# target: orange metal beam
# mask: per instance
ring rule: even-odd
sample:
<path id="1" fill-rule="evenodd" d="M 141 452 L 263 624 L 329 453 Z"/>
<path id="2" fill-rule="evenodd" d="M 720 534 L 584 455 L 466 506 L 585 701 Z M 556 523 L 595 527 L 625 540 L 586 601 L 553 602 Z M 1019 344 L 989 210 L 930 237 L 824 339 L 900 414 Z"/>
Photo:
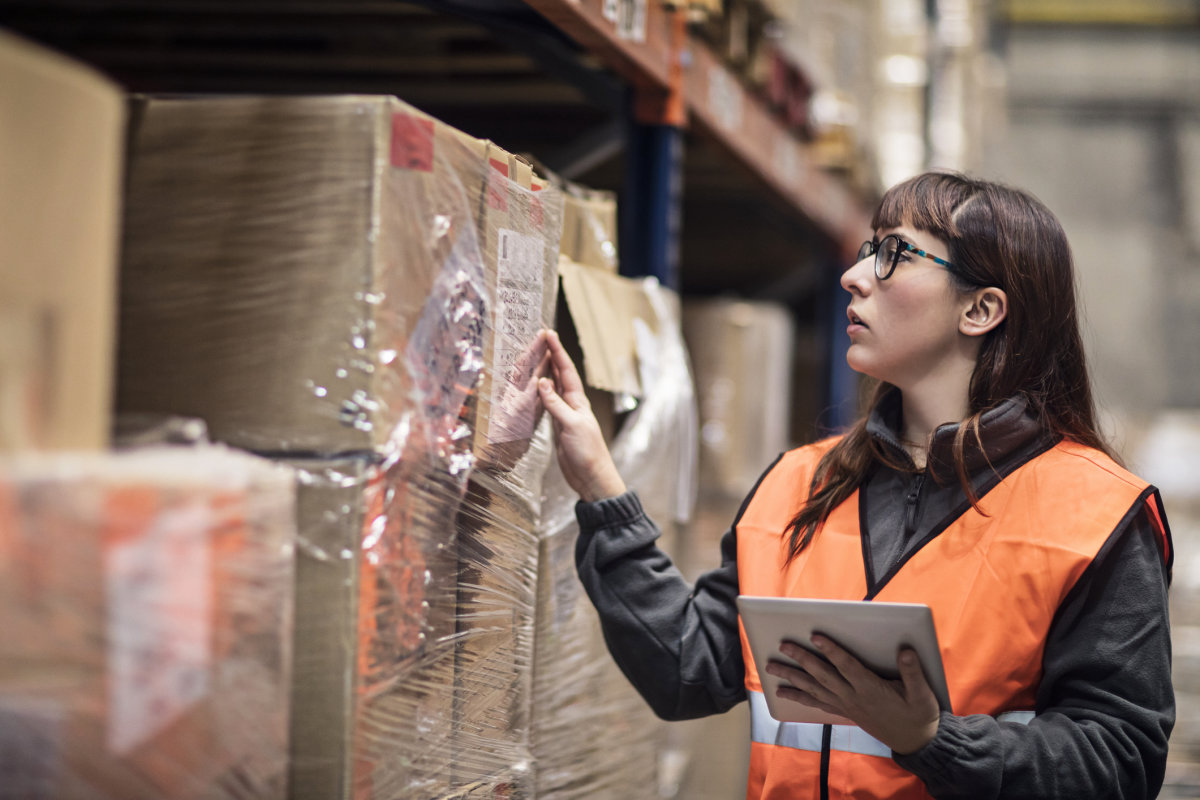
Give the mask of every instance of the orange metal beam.
<path id="1" fill-rule="evenodd" d="M 644 17 L 631 26 L 604 13 L 623 4 L 604 0 L 524 0 L 528 4 L 597 57 L 637 90 L 637 113 L 640 121 L 662 124 L 683 124 L 685 116 L 698 122 L 707 133 L 790 204 L 815 223 L 848 254 L 858 247 L 870 222 L 861 201 L 845 184 L 813 163 L 807 147 L 792 136 L 704 43 L 687 33 L 681 12 L 668 10 L 656 0 L 644 0 Z"/>

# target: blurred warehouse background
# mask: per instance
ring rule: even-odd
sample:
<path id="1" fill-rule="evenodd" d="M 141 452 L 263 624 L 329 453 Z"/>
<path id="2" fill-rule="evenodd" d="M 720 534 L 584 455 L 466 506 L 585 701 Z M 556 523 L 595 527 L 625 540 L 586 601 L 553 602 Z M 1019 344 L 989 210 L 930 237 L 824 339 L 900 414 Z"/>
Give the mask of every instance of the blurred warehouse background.
<path id="1" fill-rule="evenodd" d="M 583 362 L 594 405 L 629 483 L 656 503 L 668 546 L 689 576 L 715 564 L 718 540 L 761 471 L 779 451 L 833 431 L 853 418 L 861 387 L 845 363 L 844 298 L 837 277 L 868 232 L 869 210 L 885 187 L 930 167 L 964 171 L 1029 189 L 1059 215 L 1074 247 L 1088 351 L 1105 428 L 1131 468 L 1161 487 L 1176 541 L 1172 610 L 1179 714 L 1164 797 L 1200 798 L 1200 0 L 0 0 L 0 453 L 0 524 L 16 509 L 55 533 L 23 563 L 1 546 L 0 623 L 17 625 L 37 646 L 0 651 L 0 799 L 60 796 L 47 787 L 70 772 L 72 797 L 665 798 L 728 800 L 744 796 L 748 713 L 670 726 L 655 721 L 614 669 L 573 572 L 571 499 L 553 465 L 545 422 L 522 418 L 520 373 L 537 327 L 555 325 Z M 55 497 L 142 496 L 139 513 L 182 519 L 161 476 L 190 473 L 183 461 L 73 465 L 48 481 L 19 459 L 46 450 L 88 450 L 110 459 L 119 447 L 211 440 L 253 454 L 204 453 L 193 505 L 222 509 L 230 491 L 250 499 L 254 518 L 195 530 L 189 547 L 234 528 L 267 548 L 215 547 L 234 588 L 201 610 L 229 637 L 213 660 L 229 668 L 199 682 L 230 694 L 200 715 L 174 715 L 196 699 L 194 683 L 134 698 L 122 739 L 104 702 L 57 705 L 60 685 L 102 674 L 97 603 L 145 564 L 132 558 L 100 581 L 85 562 L 42 584 L 43 566 L 73 548 L 70 529 L 105 531 L 112 504 L 90 500 L 59 514 Z M 577 736 L 587 723 L 617 732 L 618 743 Z M 436 271 L 476 260 L 479 282 Z M 526 312 L 502 321 L 486 316 L 490 301 Z M 155 702 L 170 708 L 171 726 L 145 723 Z M 71 669 L 44 670 L 47 657 L 70 653 Z M 247 562 L 274 577 L 244 586 Z M 455 362 L 433 333 L 471 352 Z M 168 571 L 151 586 L 191 585 Z M 93 757 L 102 738 L 121 758 Z"/>

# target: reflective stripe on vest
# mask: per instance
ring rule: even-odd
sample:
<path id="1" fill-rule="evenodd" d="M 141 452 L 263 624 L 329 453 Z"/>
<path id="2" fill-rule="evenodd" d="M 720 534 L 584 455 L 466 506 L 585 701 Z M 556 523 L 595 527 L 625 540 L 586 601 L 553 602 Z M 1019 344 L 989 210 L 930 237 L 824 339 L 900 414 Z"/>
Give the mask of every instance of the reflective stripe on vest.
<path id="1" fill-rule="evenodd" d="M 821 752 L 824 725 L 811 723 L 780 722 L 771 717 L 763 692 L 753 692 L 749 693 L 751 716 L 751 738 L 753 742 L 815 752 Z M 831 750 L 852 753 L 890 758 L 892 749 L 856 726 L 844 725 L 832 725 Z M 1009 711 L 996 716 L 997 721 L 1027 724 L 1034 718 L 1034 711 Z"/>

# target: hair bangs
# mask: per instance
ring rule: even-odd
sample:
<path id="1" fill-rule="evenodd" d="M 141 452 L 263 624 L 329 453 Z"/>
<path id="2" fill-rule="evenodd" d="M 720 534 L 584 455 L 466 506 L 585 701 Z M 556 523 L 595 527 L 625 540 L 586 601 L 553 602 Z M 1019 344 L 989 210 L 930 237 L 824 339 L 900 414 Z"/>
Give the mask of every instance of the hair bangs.
<path id="1" fill-rule="evenodd" d="M 957 238 L 959 234 L 955 219 L 956 212 L 976 191 L 975 185 L 968 179 L 953 173 L 926 173 L 909 179 L 894 186 L 885 193 L 878 206 L 871 222 L 873 231 L 907 226 L 945 238 Z"/>

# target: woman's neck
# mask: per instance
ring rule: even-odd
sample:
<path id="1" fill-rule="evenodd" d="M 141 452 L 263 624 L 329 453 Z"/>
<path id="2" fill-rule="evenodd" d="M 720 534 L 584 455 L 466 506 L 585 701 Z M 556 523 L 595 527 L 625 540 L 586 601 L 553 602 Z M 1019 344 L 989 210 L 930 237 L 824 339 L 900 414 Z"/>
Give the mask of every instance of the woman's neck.
<path id="1" fill-rule="evenodd" d="M 933 433 L 940 425 L 959 422 L 969 414 L 969 404 L 966 392 L 922 392 L 910 390 L 902 392 L 902 423 L 900 432 L 902 443 L 918 468 L 924 468 Z"/>

